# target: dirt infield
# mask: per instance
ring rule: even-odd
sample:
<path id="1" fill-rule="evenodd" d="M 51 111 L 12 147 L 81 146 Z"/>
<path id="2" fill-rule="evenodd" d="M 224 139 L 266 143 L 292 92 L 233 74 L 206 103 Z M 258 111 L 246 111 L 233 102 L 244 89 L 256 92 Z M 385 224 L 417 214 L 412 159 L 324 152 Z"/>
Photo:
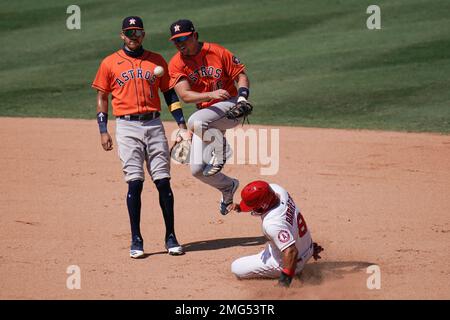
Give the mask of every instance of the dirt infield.
<path id="1" fill-rule="evenodd" d="M 237 281 L 230 271 L 230 262 L 241 256 L 258 252 L 264 245 L 259 218 L 233 213 L 224 218 L 218 211 L 220 194 L 191 177 L 187 166 L 172 165 L 172 185 L 175 195 L 176 233 L 188 252 L 185 256 L 171 257 L 164 253 L 163 233 L 164 229 L 156 189 L 149 178 L 144 182 L 142 228 L 147 255 L 145 259 L 133 260 L 128 257 L 129 243 L 129 226 L 125 200 L 127 187 L 123 180 L 120 163 L 116 151 L 106 153 L 101 149 L 96 121 L 76 120 L 0 118 L 1 163 L 0 206 L 0 299 L 432 299 L 450 299 L 450 258 L 448 248 L 450 240 L 450 137 L 441 135 L 280 127 L 280 169 L 278 175 L 262 177 L 285 187 L 300 206 L 314 239 L 325 248 L 321 261 L 309 263 L 300 279 L 295 279 L 290 290 L 277 289 L 273 280 Z M 227 165 L 225 172 L 240 179 L 241 187 L 254 178 L 260 177 L 258 165 Z M 66 286 L 67 267 L 75 264 L 81 269 L 81 289 L 68 290 Z M 367 266 L 379 265 L 381 272 L 381 289 L 368 290 L 367 285 Z M 173 123 L 166 123 L 166 132 L 171 132 L 175 127 Z"/>

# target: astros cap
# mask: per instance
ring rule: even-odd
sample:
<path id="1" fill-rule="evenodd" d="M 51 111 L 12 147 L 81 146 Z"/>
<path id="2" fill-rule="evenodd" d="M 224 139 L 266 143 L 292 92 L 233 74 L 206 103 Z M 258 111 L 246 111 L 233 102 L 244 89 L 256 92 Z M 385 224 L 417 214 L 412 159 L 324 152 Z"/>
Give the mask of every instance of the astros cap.
<path id="1" fill-rule="evenodd" d="M 172 40 L 179 37 L 186 36 L 187 36 L 195 32 L 195 29 L 193 24 L 191 20 L 182 19 L 175 22 L 170 26 L 171 36 L 170 40 Z"/>
<path id="2" fill-rule="evenodd" d="M 129 16 L 124 19 L 122 23 L 122 30 L 135 29 L 139 29 L 143 30 L 144 29 L 143 22 L 141 18 L 137 16 Z"/>

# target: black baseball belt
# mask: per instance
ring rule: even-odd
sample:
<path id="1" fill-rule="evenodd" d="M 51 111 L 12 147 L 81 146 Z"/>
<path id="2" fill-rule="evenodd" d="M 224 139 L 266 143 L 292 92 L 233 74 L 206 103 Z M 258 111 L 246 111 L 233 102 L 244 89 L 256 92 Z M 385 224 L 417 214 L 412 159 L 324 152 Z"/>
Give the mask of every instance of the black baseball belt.
<path id="1" fill-rule="evenodd" d="M 153 112 L 142 114 L 123 115 L 118 117 L 118 118 L 131 121 L 147 121 L 155 119 L 159 117 L 160 116 L 160 112 L 156 111 L 157 112 Z"/>

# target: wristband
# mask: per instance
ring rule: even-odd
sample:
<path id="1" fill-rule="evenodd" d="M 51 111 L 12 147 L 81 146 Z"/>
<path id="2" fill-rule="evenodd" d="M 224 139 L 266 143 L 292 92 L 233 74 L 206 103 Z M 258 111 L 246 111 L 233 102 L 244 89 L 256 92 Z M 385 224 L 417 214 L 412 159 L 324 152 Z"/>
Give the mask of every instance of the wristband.
<path id="1" fill-rule="evenodd" d="M 173 117 L 177 123 L 178 124 L 185 124 L 186 122 L 183 113 L 182 108 L 179 108 L 172 111 L 171 112 L 171 113 Z"/>
<path id="2" fill-rule="evenodd" d="M 240 87 L 238 90 L 238 96 L 240 97 L 244 97 L 242 98 L 248 99 L 249 95 L 249 88 L 244 87 Z"/>
<path id="3" fill-rule="evenodd" d="M 293 269 L 283 268 L 282 271 L 284 273 L 290 277 L 292 277 L 290 278 L 294 277 L 295 273 L 295 269 Z"/>
<path id="4" fill-rule="evenodd" d="M 107 128 L 108 114 L 106 113 L 101 112 L 97 113 L 97 120 L 99 128 L 100 133 L 105 133 L 107 132 Z"/>

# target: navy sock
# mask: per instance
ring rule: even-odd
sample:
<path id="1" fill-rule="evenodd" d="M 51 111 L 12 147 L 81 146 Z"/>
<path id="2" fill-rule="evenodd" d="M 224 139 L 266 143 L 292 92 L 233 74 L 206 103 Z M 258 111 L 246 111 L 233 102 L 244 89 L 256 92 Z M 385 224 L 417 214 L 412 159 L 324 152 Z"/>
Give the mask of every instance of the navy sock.
<path id="1" fill-rule="evenodd" d="M 127 204 L 129 214 L 130 222 L 132 237 L 133 239 L 138 236 L 142 239 L 140 228 L 141 201 L 141 194 L 143 187 L 143 181 L 139 180 L 133 180 L 128 183 Z"/>
<path id="2" fill-rule="evenodd" d="M 165 179 L 156 180 L 155 183 L 159 193 L 159 201 L 162 211 L 166 228 L 166 233 L 165 240 L 171 234 L 175 235 L 174 228 L 174 199 L 170 184 L 169 178 L 163 178 Z"/>

